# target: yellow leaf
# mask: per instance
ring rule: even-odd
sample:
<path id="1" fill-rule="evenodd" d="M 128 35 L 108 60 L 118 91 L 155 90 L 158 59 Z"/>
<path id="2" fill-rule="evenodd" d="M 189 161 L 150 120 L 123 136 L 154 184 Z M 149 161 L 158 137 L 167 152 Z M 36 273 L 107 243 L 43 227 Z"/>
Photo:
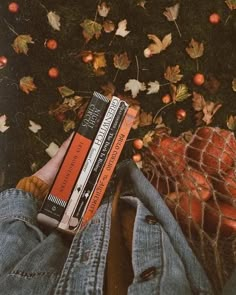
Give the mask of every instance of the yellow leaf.
<path id="1" fill-rule="evenodd" d="M 68 119 L 67 121 L 66 119 L 63 123 L 63 128 L 65 132 L 69 132 L 71 130 L 75 128 L 75 122 L 73 120 Z"/>
<path id="2" fill-rule="evenodd" d="M 36 85 L 34 83 L 34 79 L 32 77 L 28 76 L 21 78 L 20 81 L 20 89 L 27 94 L 28 94 L 33 91 L 37 89 Z"/>
<path id="3" fill-rule="evenodd" d="M 204 51 L 204 47 L 203 43 L 200 43 L 196 41 L 192 38 L 190 43 L 189 44 L 189 45 L 186 49 L 186 51 L 191 58 L 194 59 L 198 58 L 202 56 Z"/>
<path id="4" fill-rule="evenodd" d="M 234 0 L 226 0 L 225 2 L 227 6 L 228 6 L 230 10 L 235 10 L 236 8 L 236 1 Z"/>
<path id="5" fill-rule="evenodd" d="M 98 23 L 89 19 L 85 19 L 80 25 L 83 29 L 83 35 L 87 42 L 93 38 L 94 36 L 97 40 L 99 38 L 101 34 L 102 26 Z"/>
<path id="6" fill-rule="evenodd" d="M 227 122 L 227 127 L 231 130 L 236 130 L 236 116 L 230 115 L 229 118 L 228 117 L 226 124 Z"/>
<path id="7" fill-rule="evenodd" d="M 96 75 L 100 76 L 106 73 L 105 72 L 103 69 L 107 65 L 106 62 L 106 60 L 104 52 L 96 53 L 95 51 L 94 55 L 93 64 L 94 71 Z"/>
<path id="8" fill-rule="evenodd" d="M 128 57 L 127 52 L 123 52 L 125 53 L 119 55 L 117 54 L 114 55 L 113 62 L 115 67 L 120 70 L 126 70 L 129 66 L 131 62 Z"/>
<path id="9" fill-rule="evenodd" d="M 33 40 L 32 42 L 32 37 L 29 35 L 18 35 L 15 39 L 12 45 L 16 53 L 22 53 L 27 55 L 29 48 L 28 49 L 28 44 L 34 44 Z"/>
<path id="10" fill-rule="evenodd" d="M 51 26 L 54 30 L 60 31 L 60 16 L 55 13 L 56 12 L 51 11 L 47 14 L 48 20 L 48 21 Z"/>
<path id="11" fill-rule="evenodd" d="M 177 66 L 168 66 L 164 74 L 165 79 L 172 83 L 176 83 L 182 79 L 183 75 L 181 73 L 180 75 L 180 70 L 179 65 L 175 65 Z"/>
<path id="12" fill-rule="evenodd" d="M 188 94 L 188 89 L 186 85 L 184 84 L 179 84 L 176 88 L 176 86 L 172 84 L 170 85 L 171 87 L 171 91 L 173 102 L 177 102 L 182 101 L 186 99 L 190 96 L 192 95 L 189 92 Z"/>

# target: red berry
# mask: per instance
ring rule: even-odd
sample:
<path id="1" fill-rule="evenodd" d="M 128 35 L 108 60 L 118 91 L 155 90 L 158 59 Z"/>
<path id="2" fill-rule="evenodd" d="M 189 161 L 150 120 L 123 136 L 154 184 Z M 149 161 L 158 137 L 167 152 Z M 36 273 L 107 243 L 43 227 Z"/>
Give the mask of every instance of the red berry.
<path id="1" fill-rule="evenodd" d="M 176 112 L 176 117 L 178 122 L 179 122 L 183 121 L 186 117 L 186 111 L 183 109 L 178 109 Z"/>
<path id="2" fill-rule="evenodd" d="M 171 96 L 168 94 L 167 94 L 162 97 L 162 101 L 165 105 L 166 104 L 170 103 L 171 99 Z"/>
<path id="3" fill-rule="evenodd" d="M 195 85 L 200 86 L 203 84 L 204 84 L 205 80 L 205 79 L 204 75 L 200 73 L 196 73 L 193 78 L 193 81 Z"/>
<path id="4" fill-rule="evenodd" d="M 0 69 L 3 69 L 6 65 L 8 61 L 6 57 L 4 56 L 0 56 Z"/>
<path id="5" fill-rule="evenodd" d="M 55 50 L 58 46 L 57 41 L 53 39 L 48 39 L 46 42 L 46 44 L 47 48 L 51 50 Z"/>
<path id="6" fill-rule="evenodd" d="M 214 13 L 210 15 L 209 18 L 209 22 L 213 24 L 218 24 L 219 23 L 221 19 L 219 14 L 215 13 Z"/>
<path id="7" fill-rule="evenodd" d="M 49 77 L 53 78 L 57 78 L 59 76 L 59 72 L 58 68 L 54 67 L 53 67 L 49 69 L 48 73 Z"/>
<path id="8" fill-rule="evenodd" d="M 63 122 L 66 118 L 66 117 L 64 113 L 57 113 L 55 116 L 55 118 L 58 120 L 56 121 Z"/>
<path id="9" fill-rule="evenodd" d="M 8 8 L 9 12 L 13 13 L 17 13 L 19 11 L 19 7 L 18 3 L 15 2 L 11 2 L 8 6 Z"/>
<path id="10" fill-rule="evenodd" d="M 140 162 L 142 158 L 141 154 L 137 153 L 135 154 L 134 154 L 132 158 L 134 162 Z"/>
<path id="11" fill-rule="evenodd" d="M 143 145 L 143 141 L 140 139 L 135 139 L 133 142 L 133 144 L 134 148 L 138 150 L 141 149 L 142 149 Z"/>

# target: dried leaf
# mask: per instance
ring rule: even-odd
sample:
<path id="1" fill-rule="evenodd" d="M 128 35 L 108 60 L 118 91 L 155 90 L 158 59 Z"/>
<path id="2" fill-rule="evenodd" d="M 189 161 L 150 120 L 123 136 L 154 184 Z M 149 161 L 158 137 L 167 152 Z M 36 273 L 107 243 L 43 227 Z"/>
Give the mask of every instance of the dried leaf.
<path id="1" fill-rule="evenodd" d="M 172 84 L 170 85 L 171 87 L 171 93 L 173 101 L 174 102 L 178 102 L 183 101 L 188 98 L 192 94 L 188 93 L 188 89 L 186 85 L 184 84 L 179 84 L 176 88 L 176 86 Z"/>
<path id="2" fill-rule="evenodd" d="M 63 98 L 68 97 L 74 95 L 75 91 L 74 93 L 74 90 L 71 89 L 66 86 L 60 86 L 62 87 L 58 87 L 58 89 L 60 93 Z"/>
<path id="3" fill-rule="evenodd" d="M 137 0 L 137 6 L 139 6 L 143 8 L 144 9 L 146 9 L 145 4 L 148 2 L 144 0 Z"/>
<path id="4" fill-rule="evenodd" d="M 163 39 L 162 40 L 162 50 L 165 50 L 172 42 L 172 34 L 170 33 L 166 35 L 165 35 Z"/>
<path id="5" fill-rule="evenodd" d="M 214 77 L 213 75 L 209 75 L 207 79 L 205 81 L 203 86 L 210 92 L 208 93 L 214 94 L 218 91 L 221 84 L 219 80 Z"/>
<path id="6" fill-rule="evenodd" d="M 149 50 L 151 55 L 154 54 L 158 54 L 162 51 L 166 49 L 172 42 L 172 37 L 171 33 L 166 35 L 165 35 L 162 41 L 157 36 L 153 34 L 149 34 L 147 35 L 149 39 L 153 41 L 155 43 L 151 43 L 148 47 Z"/>
<path id="7" fill-rule="evenodd" d="M 29 49 L 28 44 L 34 44 L 34 41 L 32 41 L 32 37 L 29 35 L 18 35 L 15 39 L 12 45 L 16 53 L 22 53 L 27 55 Z"/>
<path id="8" fill-rule="evenodd" d="M 124 91 L 128 91 L 130 90 L 132 94 L 133 99 L 134 98 L 137 97 L 138 94 L 140 90 L 141 91 L 147 90 L 146 89 L 145 83 L 142 83 L 135 79 L 129 79 L 129 81 L 125 84 L 125 88 Z"/>
<path id="9" fill-rule="evenodd" d="M 103 28 L 106 33 L 109 33 L 115 30 L 115 24 L 110 20 L 105 20 L 103 23 Z"/>
<path id="10" fill-rule="evenodd" d="M 229 8 L 231 10 L 235 10 L 236 8 L 236 1 L 234 0 L 226 0 L 225 2 Z"/>
<path id="11" fill-rule="evenodd" d="M 142 140 L 143 140 L 143 143 L 145 147 L 148 147 L 150 143 L 152 143 L 154 135 L 155 135 L 155 131 L 151 130 L 152 131 L 148 131 L 144 136 Z"/>
<path id="12" fill-rule="evenodd" d="M 125 19 L 123 20 L 118 23 L 118 27 L 116 31 L 115 35 L 118 35 L 124 37 L 130 33 L 130 31 L 126 30 L 127 26 L 127 20 Z"/>
<path id="13" fill-rule="evenodd" d="M 162 13 L 166 16 L 166 17 L 168 21 L 175 21 L 177 19 L 179 11 L 179 6 L 180 6 L 179 3 L 176 4 L 173 6 L 165 8 L 167 10 Z"/>
<path id="14" fill-rule="evenodd" d="M 132 128 L 133 129 L 135 130 L 136 129 L 139 127 L 140 118 L 140 114 L 141 110 L 140 106 L 136 104 L 137 105 L 133 105 L 132 108 L 134 108 L 137 112 L 137 114 L 133 123 Z"/>
<path id="15" fill-rule="evenodd" d="M 188 47 L 186 47 L 186 51 L 191 58 L 194 59 L 198 58 L 202 56 L 204 51 L 204 47 L 203 43 L 200 43 L 196 41 L 192 38 L 190 43 Z"/>
<path id="16" fill-rule="evenodd" d="M 45 149 L 45 151 L 51 158 L 55 156 L 59 149 L 59 147 L 56 143 L 52 142 L 51 142 L 48 147 L 49 148 Z"/>
<path id="17" fill-rule="evenodd" d="M 27 94 L 28 94 L 33 91 L 37 89 L 36 85 L 34 83 L 34 79 L 30 76 L 25 76 L 27 77 L 22 77 L 20 80 L 20 85 L 19 85 L 21 90 Z"/>
<path id="18" fill-rule="evenodd" d="M 228 117 L 226 124 L 227 122 L 227 126 L 230 130 L 234 130 L 232 131 L 236 130 L 236 116 L 230 115 L 229 118 Z"/>
<path id="19" fill-rule="evenodd" d="M 232 88 L 235 93 L 236 91 L 236 78 L 234 78 L 232 82 Z"/>
<path id="20" fill-rule="evenodd" d="M 124 54 L 118 54 L 120 55 L 116 54 L 114 56 L 113 61 L 115 68 L 119 69 L 120 70 L 126 70 L 129 66 L 131 62 L 128 57 L 127 52 L 122 53 Z"/>
<path id="21" fill-rule="evenodd" d="M 51 26 L 54 30 L 60 31 L 60 16 L 56 14 L 56 12 L 51 11 L 47 14 L 48 20 L 48 21 Z"/>
<path id="22" fill-rule="evenodd" d="M 165 79 L 172 83 L 176 83 L 182 79 L 183 75 L 181 73 L 180 75 L 180 70 L 179 65 L 178 65 L 171 67 L 172 66 L 168 66 L 164 74 Z"/>
<path id="23" fill-rule="evenodd" d="M 160 89 L 160 83 L 157 81 L 153 81 L 155 82 L 149 82 L 148 85 L 149 86 L 147 90 L 148 90 L 147 94 L 149 94 L 158 93 Z"/>
<path id="24" fill-rule="evenodd" d="M 200 94 L 196 92 L 193 92 L 192 105 L 193 109 L 196 111 L 202 111 L 206 104 L 206 102 L 203 96 Z"/>
<path id="25" fill-rule="evenodd" d="M 98 23 L 94 21 L 89 19 L 85 19 L 80 25 L 83 29 L 83 35 L 86 41 L 87 42 L 93 38 L 94 36 L 97 40 L 99 38 L 101 34 L 102 26 Z"/>
<path id="26" fill-rule="evenodd" d="M 116 89 L 115 85 L 111 82 L 109 82 L 106 84 L 101 86 L 101 88 L 104 92 L 103 91 L 103 95 L 109 98 L 110 100 L 114 94 Z"/>
<path id="27" fill-rule="evenodd" d="M 42 129 L 41 125 L 38 124 L 31 120 L 29 120 L 30 126 L 28 126 L 28 129 L 34 133 L 36 133 L 40 130 Z"/>
<path id="28" fill-rule="evenodd" d="M 6 126 L 6 123 L 7 117 L 4 113 L 4 115 L 1 115 L 0 118 L 0 132 L 4 133 L 10 126 Z"/>
<path id="29" fill-rule="evenodd" d="M 67 121 L 66 119 L 63 123 L 63 128 L 65 132 L 69 132 L 71 130 L 75 128 L 75 122 L 73 120 L 68 119 Z"/>
<path id="30" fill-rule="evenodd" d="M 219 103 L 215 103 L 211 101 L 207 101 L 205 107 L 204 105 L 203 111 L 204 117 L 203 115 L 202 122 L 203 120 L 206 124 L 207 125 L 211 123 L 214 115 L 222 106 L 223 105 Z"/>
<path id="31" fill-rule="evenodd" d="M 101 5 L 98 5 L 97 9 L 100 16 L 103 17 L 107 17 L 108 14 L 110 10 L 110 7 L 105 3 L 107 2 L 102 2 Z"/>
<path id="32" fill-rule="evenodd" d="M 98 69 L 106 67 L 106 65 L 107 65 L 105 56 L 104 52 L 96 53 L 95 51 L 94 53 L 93 66 L 95 73 L 96 73 Z"/>
<path id="33" fill-rule="evenodd" d="M 148 113 L 144 111 L 141 111 L 139 119 L 140 120 L 139 123 L 139 127 L 141 127 L 148 126 L 152 124 L 153 117 L 152 113 Z"/>

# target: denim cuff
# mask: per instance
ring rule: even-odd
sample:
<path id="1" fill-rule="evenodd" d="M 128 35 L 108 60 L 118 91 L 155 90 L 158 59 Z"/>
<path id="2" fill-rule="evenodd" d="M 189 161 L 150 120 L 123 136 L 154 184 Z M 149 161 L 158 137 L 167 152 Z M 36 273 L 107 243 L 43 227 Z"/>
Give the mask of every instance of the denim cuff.
<path id="1" fill-rule="evenodd" d="M 12 188 L 4 191 L 0 193 L 0 221 L 4 220 L 5 219 L 17 219 L 32 223 L 32 224 L 36 224 L 37 222 L 36 218 L 39 207 L 39 201 L 32 196 L 33 195 L 22 190 Z"/>

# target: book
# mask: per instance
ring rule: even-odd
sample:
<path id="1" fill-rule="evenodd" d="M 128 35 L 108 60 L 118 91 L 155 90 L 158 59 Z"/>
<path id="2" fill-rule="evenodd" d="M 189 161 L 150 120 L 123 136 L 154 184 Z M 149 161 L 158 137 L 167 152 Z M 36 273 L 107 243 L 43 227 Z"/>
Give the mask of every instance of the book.
<path id="1" fill-rule="evenodd" d="M 80 199 L 85 186 L 91 173 L 96 160 L 100 152 L 107 135 L 109 131 L 116 114 L 119 108 L 121 100 L 114 96 L 110 102 L 107 110 L 100 126 L 97 133 L 92 145 L 87 156 L 82 169 L 76 182 L 69 200 L 63 215 L 59 224 L 58 225 L 58 229 L 62 231 L 69 231 L 69 222 L 75 211 L 78 203 Z"/>
<path id="2" fill-rule="evenodd" d="M 69 222 L 69 229 L 76 232 L 76 227 L 79 225 L 80 217 L 89 200 L 94 187 L 98 180 L 100 174 L 104 166 L 107 157 L 112 147 L 113 142 L 125 115 L 128 108 L 128 104 L 121 100 L 120 106 L 109 131 L 108 134 L 97 159 L 91 173 L 87 183 L 82 193 L 79 201 L 75 211 Z"/>
<path id="3" fill-rule="evenodd" d="M 87 204 L 82 213 L 78 218 L 80 219 L 80 223 L 78 229 L 83 228 L 94 215 L 97 210 L 102 199 L 109 182 L 111 178 L 125 143 L 129 133 L 134 121 L 138 111 L 130 107 L 127 112 L 116 136 L 110 152 L 105 162 L 104 168 L 103 168 L 98 180 L 90 196 L 90 198 L 86 204 Z"/>
<path id="4" fill-rule="evenodd" d="M 53 227 L 56 227 L 59 223 L 63 215 L 78 176 L 83 166 L 84 162 L 99 128 L 101 122 L 108 107 L 109 101 L 106 97 L 96 92 L 94 92 L 80 124 L 77 130 L 74 134 L 54 181 L 37 217 L 38 221 Z"/>

